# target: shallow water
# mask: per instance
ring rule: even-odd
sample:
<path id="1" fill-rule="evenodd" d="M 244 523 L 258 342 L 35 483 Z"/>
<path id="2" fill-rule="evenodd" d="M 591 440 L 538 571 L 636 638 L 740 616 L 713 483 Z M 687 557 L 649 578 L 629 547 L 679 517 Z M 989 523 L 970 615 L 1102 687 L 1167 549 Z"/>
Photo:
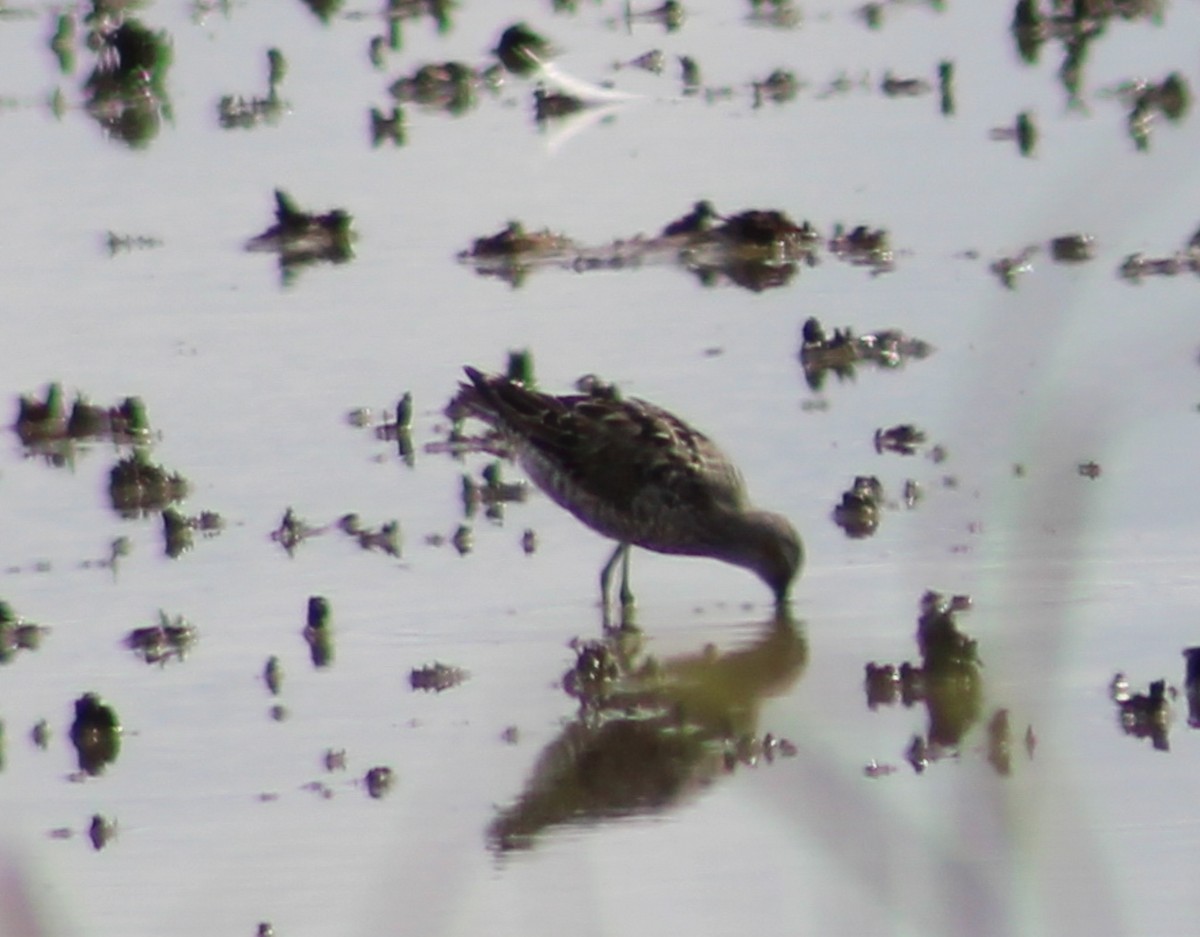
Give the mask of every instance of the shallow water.
<path id="1" fill-rule="evenodd" d="M 1090 47 L 1079 104 L 1069 107 L 1056 75 L 1062 51 L 1047 42 L 1035 67 L 1019 63 L 1008 28 L 1012 9 L 894 2 L 871 31 L 849 3 L 805 8 L 802 26 L 777 30 L 748 21 L 749 5 L 694 1 L 682 30 L 619 23 L 620 5 L 583 3 L 572 16 L 535 2 L 456 9 L 444 35 L 427 18 L 403 24 L 403 45 L 374 70 L 367 45 L 385 27 L 375 8 L 344 9 L 324 26 L 303 4 L 147 5 L 134 15 L 171 35 L 170 119 L 139 149 L 107 137 L 80 106 L 91 52 L 63 76 L 47 46 L 55 21 L 46 7 L 0 21 L 0 149 L 11 185 L 0 233 L 0 387 L 11 403 L 55 380 L 101 404 L 140 395 L 157 434 L 150 458 L 192 482 L 183 512 L 219 511 L 226 528 L 168 559 L 157 516 L 124 521 L 108 506 L 108 471 L 127 448 L 83 444 L 66 467 L 29 454 L 11 432 L 0 467 L 0 597 L 50 633 L 3 666 L 0 932 L 57 934 L 250 933 L 265 920 L 279 933 L 731 933 L 1191 933 L 1196 819 L 1188 783 L 1200 752 L 1180 697 L 1166 753 L 1122 733 L 1107 685 L 1119 669 L 1139 692 L 1159 676 L 1183 690 L 1182 649 L 1196 642 L 1195 406 L 1200 399 L 1192 274 L 1127 284 L 1115 272 L 1127 254 L 1170 255 L 1195 231 L 1195 117 L 1154 124 L 1148 152 L 1136 152 L 1110 88 L 1129 78 L 1195 74 L 1196 5 L 1171 3 L 1158 22 L 1114 20 Z M 784 737 L 797 753 L 729 769 L 709 752 L 664 760 L 652 804 L 597 785 L 591 807 L 548 819 L 510 852 L 496 849 L 496 822 L 537 791 L 538 769 L 572 741 L 593 760 L 606 754 L 560 683 L 576 660 L 569 641 L 600 637 L 596 576 L 610 546 L 537 493 L 505 508 L 502 524 L 474 516 L 471 553 L 427 542 L 464 524 L 460 476 L 486 464 L 425 451 L 446 435 L 442 412 L 465 363 L 496 370 L 513 348 L 530 348 L 542 387 L 565 390 L 587 371 L 676 411 L 716 438 L 741 465 L 756 501 L 790 516 L 804 534 L 809 561 L 792 603 L 798 629 L 783 640 L 754 577 L 714 562 L 637 554 L 633 567 L 643 648 L 674 676 L 700 669 L 702 693 L 740 735 Z M 673 264 L 618 271 L 533 270 L 518 288 L 478 275 L 454 256 L 513 218 L 594 244 L 658 229 L 703 197 L 725 211 L 776 207 L 827 232 L 838 222 L 887 227 L 897 253 L 895 270 L 876 276 L 828 256 L 777 290 L 707 287 Z M 460 118 L 406 105 L 406 145 L 371 147 L 369 108 L 392 108 L 387 86 L 428 60 L 485 63 L 502 29 L 522 17 L 556 44 L 561 71 L 644 96 L 596 124 L 534 125 L 531 82 L 513 78 Z M 915 660 L 918 601 L 927 588 L 974 598 L 957 620 L 983 660 L 981 714 L 956 751 L 917 774 L 904 757 L 913 736 L 929 731 L 925 707 L 865 706 L 864 664 Z M 895 327 L 935 345 L 932 357 L 808 389 L 796 352 L 806 317 L 862 332 Z M 241 250 L 270 220 L 277 186 L 312 210 L 348 209 L 358 236 L 350 263 L 306 266 L 286 283 L 273 255 Z M 81 780 L 68 736 L 74 699 L 89 690 L 115 706 L 124 728 L 119 758 L 100 776 Z M 369 526 L 400 520 L 402 556 L 367 551 L 333 530 L 287 553 L 270 538 L 287 506 L 315 525 L 355 510 Z M 887 507 L 874 537 L 850 541 L 829 516 L 855 475 L 878 474 L 892 503 L 909 477 L 925 490 L 916 508 Z M 274 126 L 221 130 L 218 98 L 265 93 L 268 46 L 289 60 L 279 94 L 291 105 Z M 199 638 L 184 660 L 147 667 L 120 642 L 161 610 L 188 618 Z M 355 407 L 389 408 L 407 390 L 415 400 L 413 467 L 345 415 Z M 697 57 L 707 86 L 732 88 L 729 98 L 684 97 L 673 59 L 661 76 L 609 67 L 653 48 Z M 333 665 L 316 670 L 301 634 L 310 595 L 332 605 Z M 875 429 L 915 422 L 948 458 L 875 453 Z M 749 82 L 786 66 L 809 83 L 792 102 L 754 107 Z M 1008 708 L 1014 737 L 1009 777 L 988 765 L 984 722 Z M 1051 263 L 1044 242 L 1072 231 L 1095 235 L 1097 258 L 1081 266 Z M 467 669 L 468 680 L 439 694 L 412 691 L 409 670 L 437 661 Z M 1041 136 L 1031 158 L 988 131 L 1032 111 Z M 933 94 L 893 101 L 876 90 L 885 69 L 933 82 Z M 1033 268 L 1006 291 L 987 265 L 1036 242 Z M 939 114 L 935 67 L 954 61 L 956 112 Z M 94 813 L 116 820 L 118 835 L 97 852 L 84 833 Z M 376 801 L 361 780 L 380 764 L 396 770 L 394 789 Z M 162 239 L 161 246 L 108 252 L 106 232 Z M 278 701 L 260 676 L 271 654 L 285 670 Z M 839 71 L 870 85 L 819 99 Z M 114 570 L 96 565 L 120 536 L 132 546 Z M 53 733 L 44 752 L 27 735 L 44 717 Z M 323 769 L 327 748 L 346 750 L 345 770 Z M 45 103 L 58 86 L 69 106 L 57 119 Z M 557 776 L 558 807 L 582 793 Z"/>

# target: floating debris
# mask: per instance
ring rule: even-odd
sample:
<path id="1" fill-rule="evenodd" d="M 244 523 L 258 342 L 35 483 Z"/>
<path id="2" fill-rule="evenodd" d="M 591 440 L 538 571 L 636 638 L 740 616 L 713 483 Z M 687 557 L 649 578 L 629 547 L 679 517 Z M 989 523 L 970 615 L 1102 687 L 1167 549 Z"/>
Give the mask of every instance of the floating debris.
<path id="1" fill-rule="evenodd" d="M 535 122 L 541 124 L 551 119 L 566 117 L 579 112 L 588 107 L 587 103 L 578 97 L 562 92 L 547 92 L 543 86 L 539 85 L 533 92 Z"/>
<path id="2" fill-rule="evenodd" d="M 624 19 L 627 28 L 636 23 L 651 23 L 660 25 L 668 32 L 677 31 L 683 24 L 686 15 L 683 5 L 676 0 L 667 0 L 659 6 L 648 10 L 636 11 L 632 8 L 631 0 L 625 0 Z"/>
<path id="3" fill-rule="evenodd" d="M 887 429 L 876 429 L 874 436 L 874 447 L 877 453 L 891 452 L 903 455 L 914 455 L 918 447 L 926 442 L 926 434 L 911 424 L 900 424 Z"/>
<path id="4" fill-rule="evenodd" d="M 287 65 L 285 58 L 278 49 L 272 48 L 267 52 L 268 75 L 268 90 L 265 96 L 222 95 L 217 106 L 219 125 L 224 129 L 249 129 L 262 125 L 275 125 L 291 108 L 279 95 L 279 87 L 286 73 Z"/>
<path id="5" fill-rule="evenodd" d="M 368 770 L 364 778 L 364 783 L 370 797 L 374 799 L 380 799 L 386 795 L 394 785 L 395 779 L 395 774 L 392 768 L 385 766 L 377 766 Z"/>
<path id="6" fill-rule="evenodd" d="M 281 545 L 289 555 L 293 555 L 295 550 L 304 540 L 321 533 L 327 528 L 314 527 L 294 513 L 293 507 L 288 506 L 285 511 L 279 527 L 271 533 L 271 539 Z"/>
<path id="7" fill-rule="evenodd" d="M 114 256 L 118 253 L 161 247 L 164 243 L 160 238 L 144 235 L 118 234 L 110 230 L 104 234 L 104 244 L 110 256 Z"/>
<path id="8" fill-rule="evenodd" d="M 527 231 L 520 222 L 511 221 L 496 234 L 475 239 L 470 250 L 460 252 L 458 260 L 473 262 L 480 274 L 500 277 L 515 286 L 520 285 L 528 271 L 535 265 L 569 260 L 577 254 L 579 247 L 566 236 L 544 228 L 538 231 Z"/>
<path id="9" fill-rule="evenodd" d="M 66 433 L 66 419 L 61 385 L 55 382 L 47 385 L 45 397 L 41 399 L 30 395 L 21 395 L 18 400 L 18 415 L 14 428 L 24 444 L 29 445 L 37 441 L 62 438 Z"/>
<path id="10" fill-rule="evenodd" d="M 554 55 L 554 49 L 546 39 L 521 21 L 505 29 L 493 51 L 506 70 L 520 77 L 527 77 L 535 72 Z"/>
<path id="11" fill-rule="evenodd" d="M 326 772 L 343 771 L 346 767 L 346 753 L 345 749 L 337 749 L 327 748 L 323 754 L 321 761 L 323 767 Z"/>
<path id="12" fill-rule="evenodd" d="M 528 495 L 528 484 L 522 481 L 508 483 L 501 478 L 501 463 L 497 460 L 490 463 L 481 471 L 482 483 L 476 481 L 468 475 L 462 475 L 462 497 L 464 508 L 464 513 L 467 518 L 473 517 L 479 507 L 484 505 L 486 516 L 492 520 L 499 521 L 503 519 L 503 506 L 507 503 L 524 502 Z"/>
<path id="13" fill-rule="evenodd" d="M 670 222 L 662 229 L 660 237 L 666 238 L 699 234 L 705 234 L 711 230 L 720 217 L 710 201 L 702 200 L 695 203 L 690 212 Z"/>
<path id="14" fill-rule="evenodd" d="M 574 641 L 571 646 L 576 655 L 575 663 L 564 676 L 562 682 L 563 689 L 568 695 L 594 705 L 603 701 L 620 676 L 621 670 L 618 656 L 611 640 Z"/>
<path id="15" fill-rule="evenodd" d="M 1118 276 L 1135 283 L 1148 276 L 1174 276 L 1187 271 L 1200 274 L 1200 231 L 1196 231 L 1180 250 L 1167 257 L 1150 258 L 1139 252 L 1127 256 L 1118 270 Z"/>
<path id="16" fill-rule="evenodd" d="M 402 147 L 406 141 L 406 124 L 403 109 L 395 105 L 389 113 L 374 107 L 369 111 L 371 144 L 373 148 L 377 148 L 385 143 L 389 143 L 396 147 Z"/>
<path id="17" fill-rule="evenodd" d="M 532 529 L 527 528 L 522 534 L 521 543 L 522 549 L 526 555 L 531 555 L 537 550 L 537 537 L 536 532 Z"/>
<path id="18" fill-rule="evenodd" d="M 874 275 L 894 270 L 894 255 L 887 232 L 883 229 L 872 229 L 865 225 L 858 225 L 847 232 L 839 222 L 835 228 L 828 245 L 830 251 L 837 257 L 854 265 L 870 267 Z"/>
<path id="19" fill-rule="evenodd" d="M 154 625 L 132 629 L 124 639 L 124 645 L 148 664 L 163 664 L 172 659 L 182 661 L 196 639 L 195 627 L 181 615 L 169 616 L 161 609 L 158 614 L 158 622 Z"/>
<path id="20" fill-rule="evenodd" d="M 885 96 L 893 98 L 898 97 L 914 97 L 928 94 L 932 89 L 931 83 L 921 78 L 902 78 L 895 76 L 889 69 L 881 80 L 880 90 Z"/>
<path id="21" fill-rule="evenodd" d="M 626 68 L 637 68 L 657 75 L 661 74 L 665 66 L 666 57 L 662 50 L 654 49 L 627 61 L 614 63 L 613 70 L 619 70 Z"/>
<path id="22" fill-rule="evenodd" d="M 49 43 L 50 48 L 57 58 L 60 71 L 63 75 L 68 75 L 74 71 L 75 63 L 76 23 L 74 12 L 65 12 L 59 14 L 56 20 L 55 31 Z"/>
<path id="23" fill-rule="evenodd" d="M 1189 269 L 1195 269 L 1195 260 L 1180 254 L 1167 257 L 1149 258 L 1140 253 L 1135 253 L 1128 256 L 1122 263 L 1118 271 L 1118 277 L 1137 283 L 1148 276 L 1175 276 Z"/>
<path id="24" fill-rule="evenodd" d="M 874 476 L 857 476 L 850 489 L 844 492 L 840 502 L 835 506 L 832 517 L 835 523 L 852 539 L 860 539 L 873 535 L 878 527 L 883 500 L 883 491 L 881 482 Z"/>
<path id="25" fill-rule="evenodd" d="M 131 444 L 148 440 L 151 434 L 149 422 L 144 404 L 140 398 L 134 396 L 126 397 L 115 406 L 106 408 L 89 404 L 83 394 L 78 394 L 74 402 L 67 423 L 67 435 L 73 439 L 102 438 L 118 444 Z"/>
<path id="26" fill-rule="evenodd" d="M 36 722 L 30 731 L 30 736 L 31 740 L 36 747 L 44 751 L 48 748 L 50 736 L 50 729 L 47 720 L 43 718 Z"/>
<path id="27" fill-rule="evenodd" d="M 1188 725 L 1193 728 L 1200 728 L 1200 647 L 1190 647 L 1182 651 L 1186 663 L 1185 674 L 1185 689 L 1189 708 Z"/>
<path id="28" fill-rule="evenodd" d="M 751 12 L 747 18 L 749 22 L 765 26 L 783 29 L 790 29 L 799 26 L 803 21 L 803 12 L 790 0 L 750 0 Z"/>
<path id="29" fill-rule="evenodd" d="M 296 268 L 320 261 L 343 263 L 353 259 L 352 243 L 354 239 L 351 214 L 342 209 L 335 209 L 320 215 L 302 211 L 287 193 L 277 188 L 274 193 L 276 205 L 276 223 L 246 243 L 245 249 L 249 251 L 268 251 L 278 253 L 281 270 L 285 283 L 290 282 Z"/>
<path id="30" fill-rule="evenodd" d="M 113 7 L 105 9 L 105 14 L 89 17 L 86 45 L 96 55 L 96 65 L 82 86 L 86 111 L 95 119 L 109 137 L 136 148 L 144 147 L 153 139 L 165 117 L 169 117 L 170 105 L 166 88 L 166 78 L 173 57 L 170 36 L 165 32 L 153 32 L 136 19 Z"/>
<path id="31" fill-rule="evenodd" d="M 826 374 L 831 371 L 841 380 L 853 379 L 859 364 L 868 363 L 882 368 L 893 369 L 899 367 L 908 359 L 921 360 L 933 352 L 933 347 L 920 339 L 911 338 L 897 330 L 888 330 L 856 336 L 850 328 L 836 329 L 830 337 L 818 319 L 811 316 L 803 325 L 799 356 L 808 386 L 816 392 L 823 387 Z"/>
<path id="32" fill-rule="evenodd" d="M 121 460 L 110 470 L 109 495 L 113 510 L 125 518 L 136 518 L 150 513 L 163 511 L 170 503 L 184 499 L 188 492 L 189 484 L 179 473 L 170 473 L 159 465 L 151 463 L 145 452 L 140 448 Z"/>
<path id="33" fill-rule="evenodd" d="M 82 695 L 74 703 L 74 718 L 70 731 L 70 737 L 77 754 L 79 769 L 88 775 L 95 776 L 103 772 L 104 768 L 116 759 L 120 750 L 121 726 L 115 711 L 95 694 L 90 692 Z"/>
<path id="34" fill-rule="evenodd" d="M 1086 461 L 1078 464 L 1077 469 L 1078 474 L 1082 476 L 1093 480 L 1099 478 L 1102 472 L 1101 466 L 1096 461 Z"/>
<path id="35" fill-rule="evenodd" d="M 1092 260 L 1095 256 L 1095 239 L 1092 235 L 1080 234 L 1071 234 L 1055 237 L 1049 243 L 1050 255 L 1054 261 L 1061 263 L 1080 263 Z"/>
<path id="36" fill-rule="evenodd" d="M 702 82 L 700 67 L 694 58 L 690 56 L 684 55 L 679 57 L 682 84 L 684 96 L 695 96 L 701 90 Z"/>
<path id="37" fill-rule="evenodd" d="M 272 696 L 278 696 L 281 692 L 283 681 L 283 670 L 281 662 L 277 656 L 272 655 L 267 661 L 263 669 L 263 679 L 268 689 Z"/>
<path id="38" fill-rule="evenodd" d="M 989 721 L 987 727 L 987 760 L 999 776 L 1007 776 L 1011 774 L 1012 768 L 1011 733 L 1008 709 L 998 709 Z"/>
<path id="39" fill-rule="evenodd" d="M 356 540 L 362 549 L 381 552 L 393 557 L 399 557 L 401 553 L 400 546 L 400 525 L 396 519 L 384 523 L 377 528 L 364 527 L 358 515 L 350 512 L 339 519 L 337 525 L 342 531 Z"/>
<path id="40" fill-rule="evenodd" d="M 471 552 L 473 548 L 473 533 L 469 527 L 465 525 L 460 525 L 451 537 L 451 543 L 460 556 L 464 556 Z"/>
<path id="41" fill-rule="evenodd" d="M 414 690 L 431 691 L 438 693 L 456 686 L 468 679 L 470 673 L 464 669 L 439 662 L 412 669 L 409 676 L 410 687 Z"/>
<path id="42" fill-rule="evenodd" d="M 776 104 L 783 104 L 791 101 L 798 95 L 802 85 L 793 72 L 783 69 L 775 69 L 764 80 L 752 82 L 753 98 L 753 107 L 757 109 L 763 105 L 764 101 L 769 101 Z"/>
<path id="43" fill-rule="evenodd" d="M 1172 122 L 1179 122 L 1190 108 L 1190 90 L 1186 81 L 1180 73 L 1174 71 L 1158 84 L 1143 80 L 1132 83 L 1121 95 L 1131 103 L 1127 119 L 1127 129 L 1138 150 L 1144 151 L 1149 148 L 1150 134 L 1156 116 L 1162 115 Z"/>
<path id="44" fill-rule="evenodd" d="M 1002 257 L 992 262 L 989 268 L 992 273 L 996 275 L 1007 289 L 1015 289 L 1018 276 L 1029 272 L 1033 270 L 1032 259 L 1038 252 L 1037 246 L 1031 245 L 1024 248 L 1016 255 L 1009 257 Z"/>
<path id="45" fill-rule="evenodd" d="M 205 511 L 193 516 L 186 516 L 172 507 L 167 507 L 162 513 L 165 555 L 173 559 L 177 558 L 193 546 L 193 532 L 198 531 L 208 536 L 214 536 L 224 528 L 224 521 L 217 512 Z"/>
<path id="46" fill-rule="evenodd" d="M 940 109 L 943 116 L 952 116 L 955 111 L 954 84 L 954 63 L 946 60 L 939 63 L 938 70 L 939 79 Z"/>
<path id="47" fill-rule="evenodd" d="M 48 628 L 24 620 L 17 615 L 7 601 L 0 600 L 0 664 L 10 663 L 19 651 L 35 651 L 40 647 L 43 636 L 49 632 Z"/>
<path id="48" fill-rule="evenodd" d="M 496 90 L 502 82 L 502 73 L 497 66 L 482 70 L 478 70 L 462 62 L 448 61 L 422 65 L 410 75 L 398 78 L 389 87 L 390 94 L 401 103 L 414 103 L 428 110 L 442 111 L 451 116 L 460 116 L 476 106 L 480 89 Z"/>
<path id="49" fill-rule="evenodd" d="M 105 847 L 115 836 L 117 832 L 117 821 L 104 817 L 98 813 L 93 815 L 88 828 L 88 837 L 94 850 L 99 851 Z"/>
<path id="50" fill-rule="evenodd" d="M 380 440 L 396 443 L 397 453 L 405 464 L 411 468 L 415 465 L 415 453 L 411 433 L 413 410 L 413 400 L 410 392 L 405 392 L 397 402 L 394 418 L 390 418 L 385 414 L 381 422 L 372 426 L 372 411 L 365 407 L 357 408 L 348 415 L 347 420 L 350 424 L 362 428 L 371 427 L 376 438 Z"/>
<path id="51" fill-rule="evenodd" d="M 151 433 L 144 403 L 139 397 L 128 396 L 112 407 L 92 405 L 82 393 L 77 394 L 68 414 L 65 409 L 61 385 L 56 382 L 47 385 L 45 399 L 23 394 L 18 401 L 18 413 L 14 428 L 24 445 L 36 449 L 67 441 L 107 440 L 119 445 L 141 443 L 150 440 Z"/>
<path id="52" fill-rule="evenodd" d="M 333 660 L 333 642 L 332 627 L 330 623 L 330 605 L 324 597 L 314 595 L 308 599 L 307 612 L 307 623 L 302 633 L 310 649 L 310 655 L 313 666 L 319 669 L 330 666 Z"/>
<path id="53" fill-rule="evenodd" d="M 1117 706 L 1119 723 L 1126 734 L 1138 738 L 1149 738 L 1156 750 L 1169 751 L 1168 731 L 1173 714 L 1170 699 L 1176 695 L 1176 690 L 1168 688 L 1165 680 L 1160 679 L 1150 682 L 1147 694 L 1113 694 L 1113 700 Z"/>
<path id="54" fill-rule="evenodd" d="M 1015 141 L 1021 155 L 1025 157 L 1031 156 L 1036 148 L 1038 137 L 1038 132 L 1033 116 L 1028 112 L 1021 112 L 1017 117 L 1013 125 L 1008 127 L 997 127 L 990 130 L 989 135 L 990 139 L 1000 141 Z"/>

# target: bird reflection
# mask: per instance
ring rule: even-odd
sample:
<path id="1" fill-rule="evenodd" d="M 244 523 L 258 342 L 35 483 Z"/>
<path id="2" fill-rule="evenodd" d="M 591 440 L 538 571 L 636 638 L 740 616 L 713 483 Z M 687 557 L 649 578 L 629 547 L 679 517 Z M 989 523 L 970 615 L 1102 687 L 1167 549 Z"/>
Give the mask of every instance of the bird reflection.
<path id="1" fill-rule="evenodd" d="M 531 848 L 542 833 L 555 826 L 596 824 L 607 819 L 663 811 L 676 805 L 742 765 L 795 753 L 792 744 L 768 734 L 759 736 L 758 720 L 763 700 L 786 692 L 804 671 L 809 649 L 802 628 L 784 613 L 764 623 L 751 643 L 723 653 L 711 644 L 689 654 L 661 661 L 643 652 L 641 632 L 630 629 L 611 631 L 602 640 L 577 643 L 577 664 L 564 676 L 563 689 L 581 702 L 578 715 L 541 754 L 521 796 L 497 816 L 486 833 L 490 847 L 500 852 Z"/>

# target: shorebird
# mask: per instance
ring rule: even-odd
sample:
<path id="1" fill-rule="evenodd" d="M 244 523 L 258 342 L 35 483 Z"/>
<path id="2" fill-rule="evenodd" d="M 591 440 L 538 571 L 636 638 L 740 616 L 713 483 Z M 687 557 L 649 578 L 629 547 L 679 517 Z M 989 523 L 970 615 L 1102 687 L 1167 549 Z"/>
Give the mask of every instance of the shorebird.
<path id="1" fill-rule="evenodd" d="M 750 569 L 766 583 L 781 607 L 803 562 L 803 543 L 791 523 L 780 515 L 752 508 L 741 475 L 725 454 L 706 436 L 675 415 L 647 401 L 622 397 L 610 387 L 594 384 L 589 393 L 558 396 L 536 391 L 504 376 L 486 375 L 471 367 L 464 368 L 467 377 L 450 408 L 454 414 L 475 416 L 493 427 L 528 475 L 546 494 L 588 526 L 619 544 L 600 574 L 602 606 L 607 623 L 611 576 L 618 562 L 622 564 L 620 599 L 623 612 L 632 605 L 628 568 L 630 547 L 637 546 L 661 553 L 710 557 Z"/>

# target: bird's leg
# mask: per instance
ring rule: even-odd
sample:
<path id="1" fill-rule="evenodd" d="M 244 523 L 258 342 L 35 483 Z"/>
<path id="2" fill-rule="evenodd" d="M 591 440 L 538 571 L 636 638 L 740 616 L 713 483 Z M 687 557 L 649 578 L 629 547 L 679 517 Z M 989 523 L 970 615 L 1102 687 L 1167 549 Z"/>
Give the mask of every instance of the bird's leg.
<path id="1" fill-rule="evenodd" d="M 631 550 L 628 544 L 623 546 L 622 567 L 622 575 L 619 595 L 622 611 L 623 623 L 627 614 L 632 608 L 634 604 L 634 598 L 629 583 L 630 554 Z"/>
<path id="2" fill-rule="evenodd" d="M 628 544 L 619 544 L 603 568 L 600 577 L 602 603 L 603 623 L 607 628 L 610 618 L 610 601 L 609 603 L 611 577 L 618 560 L 625 556 L 625 570 L 627 576 L 628 552 Z M 623 579 L 621 601 L 624 609 L 627 584 Z"/>

